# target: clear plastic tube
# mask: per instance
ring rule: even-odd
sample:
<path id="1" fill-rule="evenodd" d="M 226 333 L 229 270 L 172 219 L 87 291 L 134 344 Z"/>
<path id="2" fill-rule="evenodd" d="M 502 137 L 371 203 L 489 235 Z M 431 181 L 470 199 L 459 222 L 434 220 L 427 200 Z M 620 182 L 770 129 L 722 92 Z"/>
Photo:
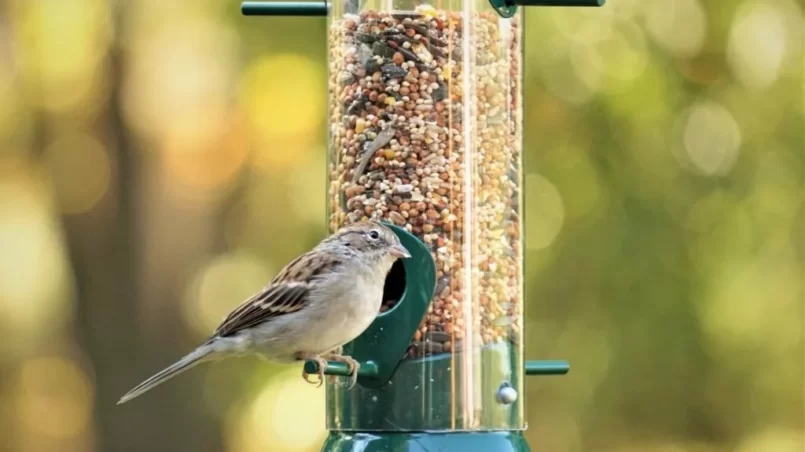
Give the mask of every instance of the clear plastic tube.
<path id="1" fill-rule="evenodd" d="M 329 145 L 329 209 L 331 230 L 367 219 L 385 220 L 403 227 L 427 244 L 437 265 L 437 286 L 431 307 L 413 338 L 404 362 L 416 377 L 392 381 L 400 397 L 411 396 L 406 413 L 384 413 L 389 423 L 377 423 L 377 430 L 460 430 L 524 428 L 520 401 L 503 403 L 497 395 L 507 384 L 516 395 L 522 392 L 522 337 L 523 266 L 521 172 L 522 147 L 521 16 L 504 19 L 485 1 L 440 1 L 430 4 L 408 1 L 371 1 L 335 0 L 328 19 L 330 128 Z M 349 428 L 350 421 L 334 415 L 327 418 L 331 428 Z M 390 309 L 397 300 L 385 300 L 382 310 Z"/>

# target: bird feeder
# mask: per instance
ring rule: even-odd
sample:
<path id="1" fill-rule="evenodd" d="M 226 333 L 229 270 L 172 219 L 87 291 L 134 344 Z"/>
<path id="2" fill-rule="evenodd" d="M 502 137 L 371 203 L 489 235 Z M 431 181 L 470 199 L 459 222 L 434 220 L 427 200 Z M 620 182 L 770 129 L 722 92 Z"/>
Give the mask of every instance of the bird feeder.
<path id="1" fill-rule="evenodd" d="M 570 365 L 563 361 L 525 361 L 523 354 L 523 200 L 522 185 L 523 125 L 522 46 L 523 18 L 519 6 L 603 6 L 604 0 L 437 0 L 432 5 L 415 0 L 338 0 L 331 2 L 243 2 L 242 14 L 261 16 L 319 16 L 327 18 L 329 61 L 328 213 L 331 230 L 369 219 L 384 221 L 392 227 L 413 257 L 397 262 L 387 278 L 382 309 L 372 326 L 343 350 L 361 363 L 357 385 L 350 389 L 342 382 L 326 383 L 328 437 L 322 451 L 462 451 L 485 452 L 526 451 L 523 388 L 524 375 L 567 374 Z M 331 361 L 325 374 L 347 376 L 347 365 Z M 319 370 L 314 361 L 304 363 L 308 374 Z"/>

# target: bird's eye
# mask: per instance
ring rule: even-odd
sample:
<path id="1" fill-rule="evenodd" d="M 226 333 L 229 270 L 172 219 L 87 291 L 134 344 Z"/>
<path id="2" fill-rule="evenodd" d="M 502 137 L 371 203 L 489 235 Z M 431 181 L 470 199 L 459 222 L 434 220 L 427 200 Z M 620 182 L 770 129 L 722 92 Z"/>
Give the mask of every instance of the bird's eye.
<path id="1" fill-rule="evenodd" d="M 378 231 L 374 230 L 371 230 L 368 235 L 371 239 L 375 240 L 379 239 L 380 235 Z"/>

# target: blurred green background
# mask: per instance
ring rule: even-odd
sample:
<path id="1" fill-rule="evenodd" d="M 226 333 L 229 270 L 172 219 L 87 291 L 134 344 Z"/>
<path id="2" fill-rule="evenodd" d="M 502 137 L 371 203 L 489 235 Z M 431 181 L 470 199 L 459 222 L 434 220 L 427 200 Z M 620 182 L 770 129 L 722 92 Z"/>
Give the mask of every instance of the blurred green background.
<path id="1" fill-rule="evenodd" d="M 210 333 L 222 316 L 325 234 L 326 33 L 324 19 L 243 18 L 236 0 L 0 0 L 0 332 L 0 451 L 112 451 L 277 452 L 318 450 L 324 436 L 324 391 L 304 384 L 298 366 L 277 366 L 250 357 L 197 368 L 127 405 L 114 406 L 121 394 L 189 350 Z M 527 359 L 568 359 L 574 368 L 566 377 L 530 378 L 527 384 L 528 439 L 534 451 L 679 452 L 798 452 L 805 449 L 804 299 L 805 221 L 804 12 L 802 0 L 610 0 L 603 9 L 530 9 L 526 21 Z"/>

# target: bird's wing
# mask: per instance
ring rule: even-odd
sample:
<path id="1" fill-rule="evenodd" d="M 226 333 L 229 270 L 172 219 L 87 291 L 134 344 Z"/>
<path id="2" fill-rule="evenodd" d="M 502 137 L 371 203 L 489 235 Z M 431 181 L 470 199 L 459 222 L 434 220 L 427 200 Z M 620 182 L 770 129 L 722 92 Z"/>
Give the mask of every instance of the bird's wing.
<path id="1" fill-rule="evenodd" d="M 215 331 L 214 335 L 224 337 L 232 335 L 242 330 L 303 309 L 307 306 L 310 300 L 310 292 L 318 276 L 331 272 L 343 262 L 338 257 L 316 251 L 312 251 L 300 256 L 290 263 L 262 290 L 245 301 L 237 308 L 229 314 Z"/>

